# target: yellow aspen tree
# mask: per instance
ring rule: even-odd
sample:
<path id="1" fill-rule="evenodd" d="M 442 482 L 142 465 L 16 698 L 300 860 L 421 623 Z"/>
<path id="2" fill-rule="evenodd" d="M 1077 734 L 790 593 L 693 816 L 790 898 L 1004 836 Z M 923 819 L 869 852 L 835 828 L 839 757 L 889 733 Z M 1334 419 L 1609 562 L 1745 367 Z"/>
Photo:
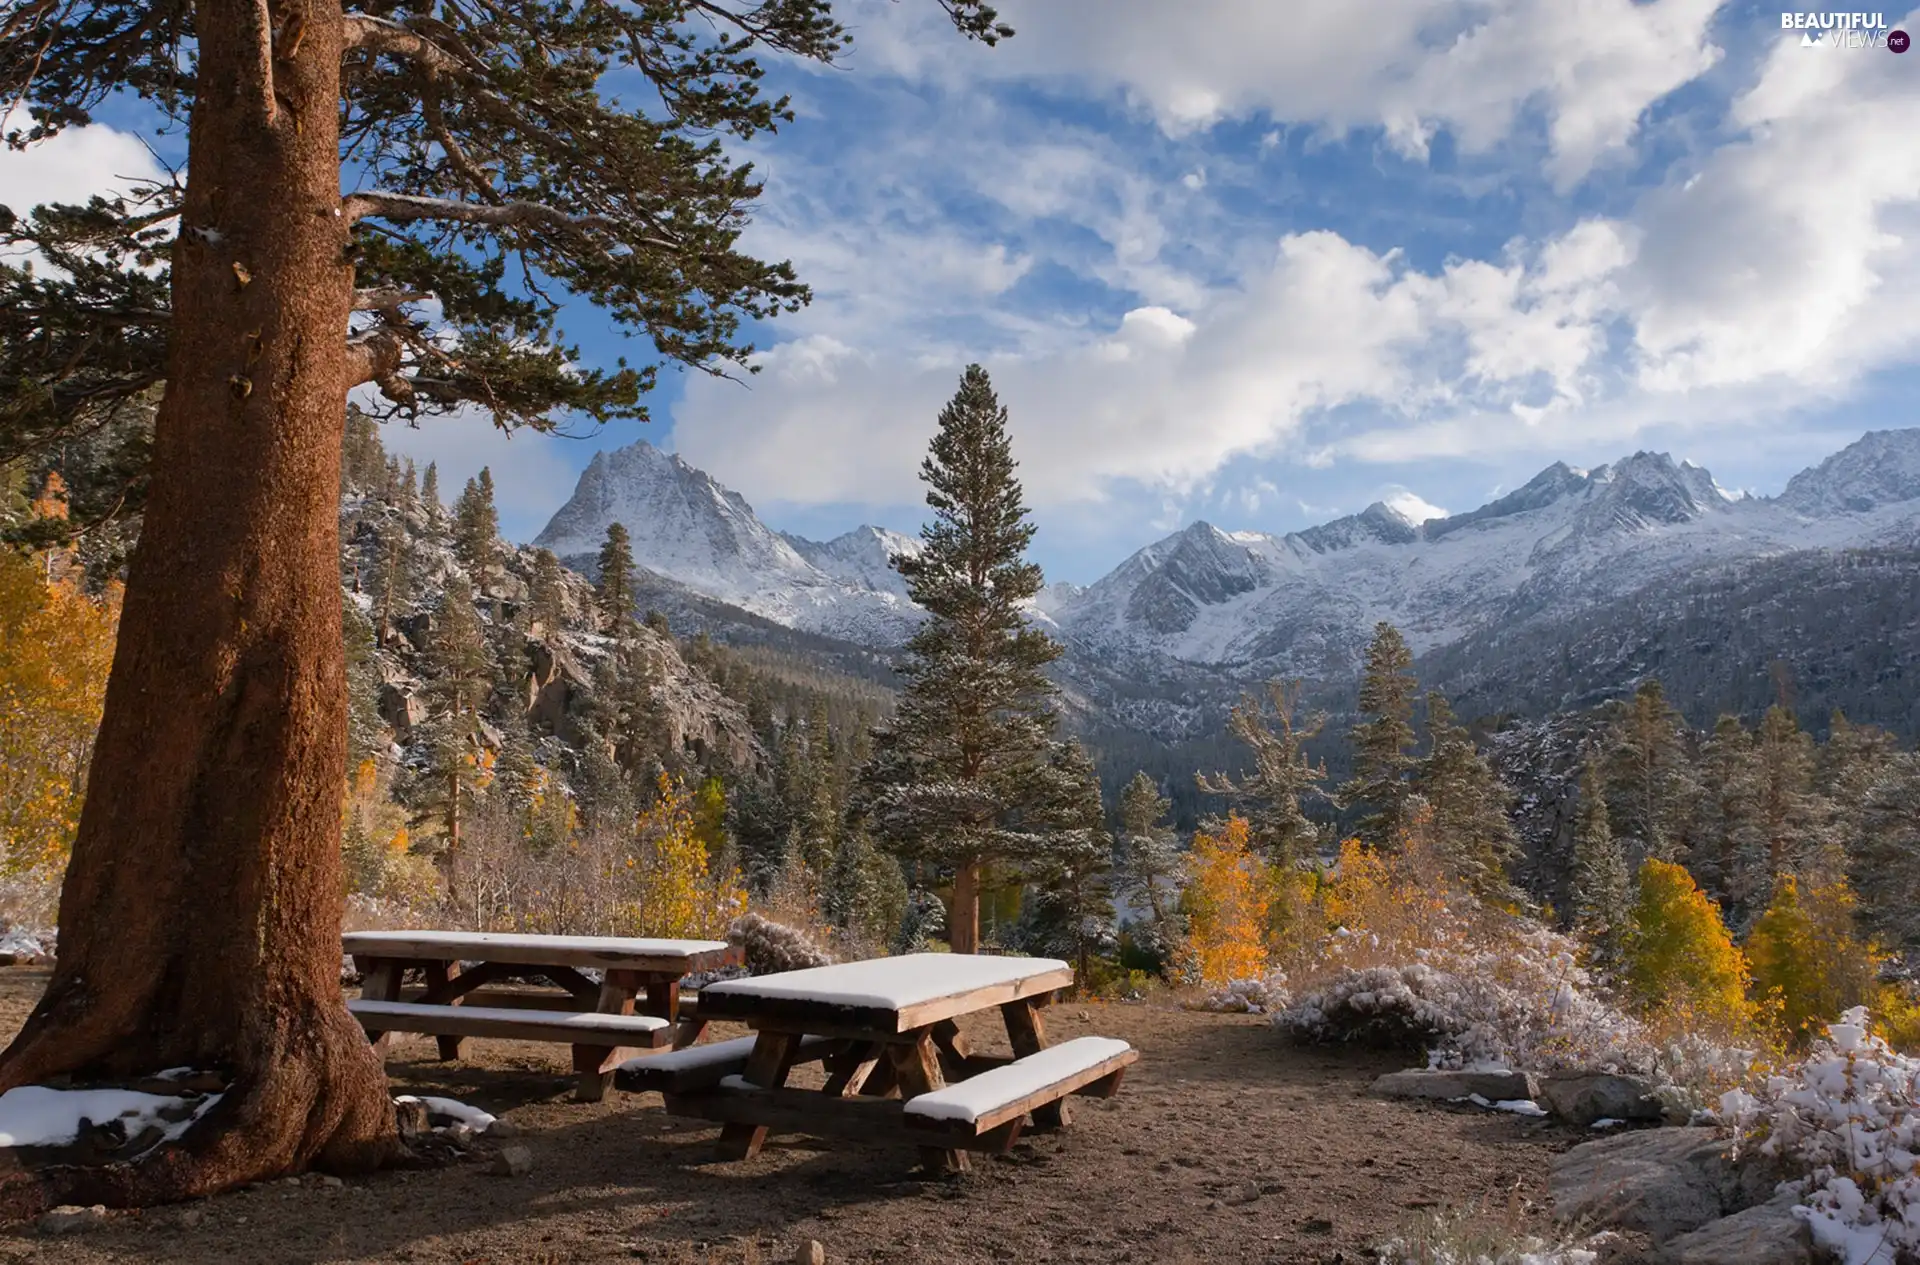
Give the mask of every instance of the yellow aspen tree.
<path id="1" fill-rule="evenodd" d="M 656 800 L 637 820 L 633 848 L 625 863 L 629 900 L 628 913 L 635 935 L 719 938 L 731 921 L 746 909 L 746 896 L 736 873 L 716 876 L 710 872 L 710 858 L 694 813 L 694 798 L 678 778 L 662 772 L 658 779 Z"/>
<path id="2" fill-rule="evenodd" d="M 1625 948 L 1624 982 L 1643 1010 L 1663 1021 L 1730 1032 L 1745 1028 L 1754 1014 L 1748 998 L 1749 968 L 1746 958 L 1732 940 L 1716 904 L 1701 891 L 1684 866 L 1651 858 L 1641 866 L 1631 928 Z"/>
<path id="3" fill-rule="evenodd" d="M 1188 954 L 1193 972 L 1202 983 L 1216 984 L 1263 975 L 1269 960 L 1264 938 L 1269 916 L 1269 889 L 1262 865 L 1251 851 L 1249 825 L 1245 818 L 1231 815 L 1219 836 L 1197 833 L 1185 862 L 1187 881 L 1184 897 L 1188 922 Z"/>
<path id="4" fill-rule="evenodd" d="M 1855 896 L 1843 879 L 1802 887 L 1795 877 L 1786 874 L 1776 884 L 1772 900 L 1748 937 L 1745 950 L 1751 968 L 1753 993 L 1778 1019 L 1784 1038 L 1799 1045 L 1820 1033 L 1846 1009 L 1867 1001 L 1873 994 L 1879 955 L 1854 933 Z"/>
<path id="5" fill-rule="evenodd" d="M 113 651 L 120 601 L 118 584 L 97 598 L 87 595 L 69 575 L 48 583 L 40 560 L 0 548 L 0 840 L 5 846 L 0 862 L 9 873 L 57 878 L 64 869 L 77 825 Z"/>

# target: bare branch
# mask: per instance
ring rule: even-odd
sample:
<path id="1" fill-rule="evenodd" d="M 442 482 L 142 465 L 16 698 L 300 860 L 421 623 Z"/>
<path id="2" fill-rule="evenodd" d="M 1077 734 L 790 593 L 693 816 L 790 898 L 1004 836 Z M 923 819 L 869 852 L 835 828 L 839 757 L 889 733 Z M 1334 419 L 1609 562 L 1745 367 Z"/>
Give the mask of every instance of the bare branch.
<path id="1" fill-rule="evenodd" d="M 584 233 L 590 229 L 618 235 L 622 226 L 608 217 L 596 215 L 573 216 L 541 203 L 519 200 L 493 205 L 376 190 L 351 194 L 342 201 L 342 214 L 349 223 L 371 216 L 395 222 L 431 220 L 481 224 L 497 227 L 548 227 Z M 666 240 L 640 239 L 668 250 L 677 246 Z"/>
<path id="2" fill-rule="evenodd" d="M 343 47 L 404 57 L 417 63 L 431 75 L 459 72 L 463 67 L 462 62 L 428 37 L 413 29 L 388 19 L 357 13 L 344 17 Z"/>
<path id="3" fill-rule="evenodd" d="M 398 331 L 384 326 L 378 326 L 350 339 L 347 346 L 349 388 L 373 382 L 398 403 L 411 402 L 411 390 L 398 374 L 404 362 L 405 342 Z"/>

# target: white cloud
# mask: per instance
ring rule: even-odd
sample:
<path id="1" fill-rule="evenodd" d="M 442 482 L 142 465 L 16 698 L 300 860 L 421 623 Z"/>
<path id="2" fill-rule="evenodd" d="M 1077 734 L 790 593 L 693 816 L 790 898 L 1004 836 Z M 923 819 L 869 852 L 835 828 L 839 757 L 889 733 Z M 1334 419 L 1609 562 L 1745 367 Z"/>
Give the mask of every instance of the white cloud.
<path id="1" fill-rule="evenodd" d="M 1387 490 L 1380 499 L 1389 508 L 1416 524 L 1448 516 L 1450 511 L 1434 505 L 1410 490 L 1396 486 Z"/>
<path id="2" fill-rule="evenodd" d="M 996 50 L 945 53 L 936 13 L 869 0 L 851 5 L 856 31 L 855 63 L 949 83 L 985 76 L 1074 79 L 1098 91 L 1121 93 L 1152 114 L 1170 134 L 1185 134 L 1227 118 L 1259 114 L 1334 131 L 1379 126 L 1399 151 L 1423 160 L 1436 129 L 1450 129 L 1468 151 L 1484 151 L 1509 137 L 1522 110 L 1537 106 L 1546 118 L 1552 177 L 1564 187 L 1633 142 L 1646 108 L 1711 67 L 1720 55 L 1707 36 L 1721 0 L 1378 0 L 1358 10 L 1347 0 L 1304 0 L 1250 4 L 1234 0 L 1184 0 L 1175 12 L 1160 0 L 1036 0 L 1002 5 L 1019 34 Z"/>
<path id="3" fill-rule="evenodd" d="M 0 143 L 0 202 L 23 216 L 37 205 L 62 203 L 83 204 L 93 195 L 128 191 L 140 183 L 160 179 L 165 173 L 137 136 L 104 125 L 94 124 L 68 129 L 47 140 L 18 151 Z M 0 135 L 28 126 L 25 108 L 16 108 L 0 120 Z"/>

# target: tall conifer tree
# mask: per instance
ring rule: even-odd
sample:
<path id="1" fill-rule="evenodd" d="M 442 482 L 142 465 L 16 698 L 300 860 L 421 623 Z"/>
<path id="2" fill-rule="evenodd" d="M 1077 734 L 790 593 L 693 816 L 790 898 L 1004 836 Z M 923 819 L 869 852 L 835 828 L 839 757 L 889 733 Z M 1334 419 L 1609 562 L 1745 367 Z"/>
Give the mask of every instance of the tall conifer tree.
<path id="1" fill-rule="evenodd" d="M 875 733 L 873 757 L 863 772 L 860 811 L 880 845 L 903 857 L 928 859 L 950 869 L 954 880 L 949 936 L 954 952 L 976 951 L 982 867 L 998 859 L 1025 867 L 1041 860 L 1050 845 L 1046 821 L 1055 690 L 1042 670 L 1062 653 L 1059 645 L 1028 621 L 1024 605 L 1043 587 L 1040 568 L 1024 558 L 1032 536 L 1002 408 L 982 367 L 971 365 L 945 409 L 921 472 L 933 518 L 922 530 L 923 553 L 893 560 L 927 617 L 908 643 L 902 694 L 893 722 Z"/>
<path id="2" fill-rule="evenodd" d="M 628 531 L 622 523 L 609 524 L 598 558 L 599 576 L 596 593 L 608 633 L 619 637 L 633 618 L 633 576 L 635 568 Z"/>
<path id="3" fill-rule="evenodd" d="M 1512 794 L 1475 745 L 1468 731 L 1454 720 L 1449 701 L 1438 690 L 1428 693 L 1429 754 L 1419 767 L 1415 784 L 1428 803 L 1436 844 L 1456 875 L 1478 894 L 1488 897 L 1509 896 L 1508 867 L 1518 854 L 1518 835 L 1507 812 Z"/>
<path id="4" fill-rule="evenodd" d="M 1118 841 L 1119 864 L 1115 884 L 1118 893 L 1136 908 L 1145 907 L 1146 921 L 1136 928 L 1135 935 L 1142 948 L 1164 959 L 1177 937 L 1174 919 L 1178 877 L 1182 871 L 1176 833 L 1165 823 L 1173 806 L 1146 772 L 1139 771 L 1123 790 L 1119 807 L 1120 837 Z"/>
<path id="5" fill-rule="evenodd" d="M 1412 824 L 1414 787 L 1410 776 L 1415 766 L 1412 714 L 1417 685 L 1411 671 L 1412 655 L 1403 637 L 1393 625 L 1381 620 L 1369 645 L 1359 697 L 1360 711 L 1368 718 L 1352 728 L 1354 776 L 1339 789 L 1345 803 L 1366 810 L 1359 824 L 1360 836 L 1379 846 L 1398 847 Z"/>
<path id="6" fill-rule="evenodd" d="M 1574 927 L 1591 940 L 1602 963 L 1611 966 L 1619 964 L 1629 930 L 1632 905 L 1631 874 L 1618 840 L 1612 835 L 1603 781 L 1597 762 L 1590 759 L 1585 767 L 1581 783 L 1574 842 L 1574 867 L 1571 897 Z"/>
<path id="7" fill-rule="evenodd" d="M 455 506 L 453 540 L 456 555 L 478 583 L 483 570 L 495 564 L 499 526 L 493 483 L 489 468 L 483 467 L 476 478 L 469 480 Z"/>
<path id="8" fill-rule="evenodd" d="M 1233 810 L 1248 820 L 1252 843 L 1274 861 L 1288 864 L 1313 855 L 1320 842 L 1320 830 L 1302 811 L 1302 801 L 1310 795 L 1322 794 L 1321 785 L 1327 775 L 1324 764 L 1314 765 L 1304 753 L 1304 744 L 1318 735 L 1326 718 L 1318 713 L 1297 727 L 1295 720 L 1302 683 L 1273 680 L 1266 684 L 1266 706 L 1250 692 L 1231 710 L 1228 729 L 1250 749 L 1253 770 L 1238 780 L 1223 774 L 1195 776 L 1201 792 L 1228 797 Z"/>

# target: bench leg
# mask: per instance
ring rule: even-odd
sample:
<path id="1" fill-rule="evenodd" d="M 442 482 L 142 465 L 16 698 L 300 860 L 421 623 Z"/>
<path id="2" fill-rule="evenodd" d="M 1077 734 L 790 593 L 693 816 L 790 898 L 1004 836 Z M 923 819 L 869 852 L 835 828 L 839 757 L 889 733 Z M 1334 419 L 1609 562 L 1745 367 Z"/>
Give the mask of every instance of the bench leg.
<path id="1" fill-rule="evenodd" d="M 708 1028 L 707 1021 L 696 1019 L 683 1019 L 676 1025 L 672 1048 L 676 1050 L 684 1049 L 697 1044 Z"/>
<path id="2" fill-rule="evenodd" d="M 574 1045 L 573 1050 L 574 1071 L 579 1075 L 574 1100 L 582 1102 L 601 1102 L 612 1082 L 614 1069 L 632 1053 L 626 1049 L 601 1046 Z M 603 1014 L 632 1015 L 635 1010 L 635 995 L 644 982 L 634 972 L 614 970 L 608 972 L 598 990 L 596 1011 Z"/>
<path id="3" fill-rule="evenodd" d="M 1001 1009 L 1011 1046 L 1016 1057 L 1023 1058 L 1036 1054 L 1047 1046 L 1045 1028 L 1039 1007 L 1030 999 L 1004 1003 Z M 1066 1098 L 1034 1108 L 1032 1114 L 1036 1130 L 1063 1128 L 1071 1124 L 1071 1111 Z"/>
<path id="4" fill-rule="evenodd" d="M 800 1039 L 793 1034 L 762 1030 L 758 1034 L 742 1076 L 748 1083 L 766 1088 L 776 1088 L 785 1083 Z M 721 1132 L 720 1149 L 723 1160 L 750 1160 L 758 1154 L 768 1134 L 767 1126 L 738 1123 L 725 1123 Z"/>
<path id="5" fill-rule="evenodd" d="M 441 997 L 452 993 L 454 981 L 461 975 L 459 962 L 435 962 L 427 965 L 425 969 L 427 991 L 422 1000 L 431 1004 L 437 1003 Z M 458 1036 L 441 1035 L 436 1037 L 439 1058 L 443 1061 L 457 1061 L 463 1057 L 465 1039 Z"/>
<path id="6" fill-rule="evenodd" d="M 928 1033 L 922 1032 L 912 1044 L 890 1045 L 888 1051 L 902 1097 L 910 1098 L 939 1089 L 944 1085 L 934 1041 Z M 969 1158 L 964 1151 L 922 1146 L 919 1150 L 923 1164 L 931 1174 L 938 1175 L 947 1172 L 967 1172 L 970 1168 Z"/>
<path id="7" fill-rule="evenodd" d="M 391 959 L 357 959 L 356 964 L 363 976 L 361 996 L 369 1000 L 398 1001 L 403 970 L 401 962 Z M 391 1045 L 391 1032 L 369 1030 L 368 1036 L 376 1053 L 384 1058 Z"/>

